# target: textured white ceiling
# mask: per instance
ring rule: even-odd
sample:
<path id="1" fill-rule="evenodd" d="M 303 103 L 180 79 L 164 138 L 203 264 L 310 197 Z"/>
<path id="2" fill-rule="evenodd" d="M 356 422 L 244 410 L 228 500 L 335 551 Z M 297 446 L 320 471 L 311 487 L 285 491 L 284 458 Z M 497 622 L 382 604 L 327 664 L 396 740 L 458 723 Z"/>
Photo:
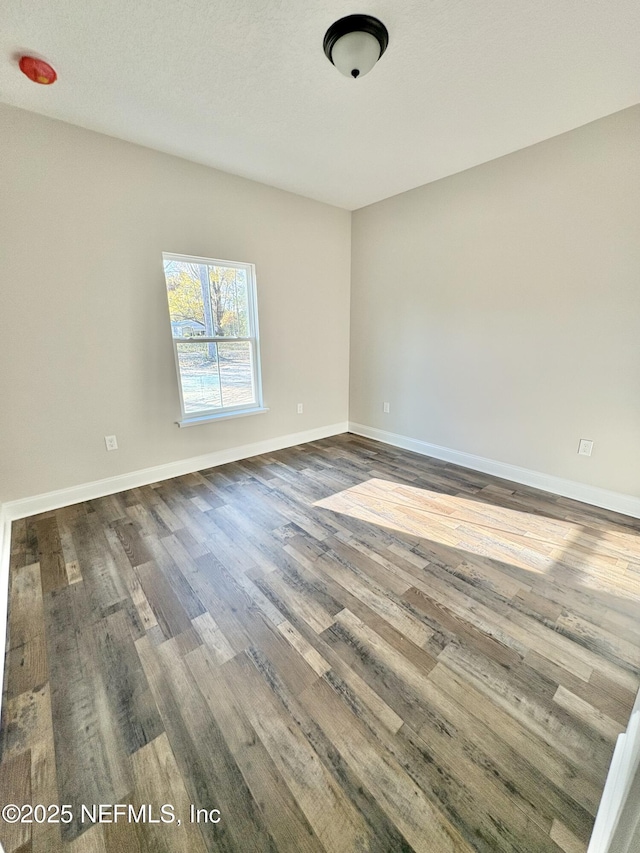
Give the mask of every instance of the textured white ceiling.
<path id="1" fill-rule="evenodd" d="M 28 0 L 2 0 L 0 7 L 0 100 L 5 102 L 344 207 L 354 209 L 511 152 L 640 102 L 640 3 L 635 0 L 372 0 L 354 5 L 338 0 Z M 342 77 L 323 55 L 322 40 L 327 27 L 339 16 L 362 11 L 383 19 L 390 33 L 389 49 L 369 75 L 356 81 Z M 54 64 L 60 79 L 51 88 L 33 84 L 17 70 L 16 54 L 32 51 Z"/>

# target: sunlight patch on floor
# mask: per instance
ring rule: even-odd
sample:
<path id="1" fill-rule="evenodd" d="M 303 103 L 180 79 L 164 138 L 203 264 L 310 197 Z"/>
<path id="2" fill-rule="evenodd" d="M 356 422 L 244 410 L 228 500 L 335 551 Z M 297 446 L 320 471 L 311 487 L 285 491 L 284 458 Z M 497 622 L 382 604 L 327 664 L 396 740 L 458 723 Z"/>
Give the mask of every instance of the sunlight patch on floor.
<path id="1" fill-rule="evenodd" d="M 582 524 L 498 505 L 486 500 L 446 494 L 377 478 L 372 479 L 316 502 L 316 506 L 411 536 L 430 543 L 458 549 L 538 574 L 568 572 L 581 575 L 584 583 L 594 589 L 621 592 L 634 597 L 640 595 L 640 536 L 592 527 L 585 528 Z M 629 563 L 629 552 L 637 556 L 637 563 Z"/>

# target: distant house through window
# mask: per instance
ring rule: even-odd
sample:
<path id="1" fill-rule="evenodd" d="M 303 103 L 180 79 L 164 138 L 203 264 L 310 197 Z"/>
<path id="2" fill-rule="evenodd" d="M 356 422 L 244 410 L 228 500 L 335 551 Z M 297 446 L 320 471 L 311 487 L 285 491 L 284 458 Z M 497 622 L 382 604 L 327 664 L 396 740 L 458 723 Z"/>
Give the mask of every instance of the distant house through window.
<path id="1" fill-rule="evenodd" d="M 252 264 L 169 254 L 163 254 L 164 271 L 167 289 L 170 319 L 182 411 L 181 425 L 189 425 L 225 416 L 263 411 L 261 395 L 255 269 Z"/>
<path id="2" fill-rule="evenodd" d="M 206 331 L 204 323 L 191 319 L 186 320 L 172 321 L 171 325 L 174 337 L 185 337 L 204 336 Z"/>

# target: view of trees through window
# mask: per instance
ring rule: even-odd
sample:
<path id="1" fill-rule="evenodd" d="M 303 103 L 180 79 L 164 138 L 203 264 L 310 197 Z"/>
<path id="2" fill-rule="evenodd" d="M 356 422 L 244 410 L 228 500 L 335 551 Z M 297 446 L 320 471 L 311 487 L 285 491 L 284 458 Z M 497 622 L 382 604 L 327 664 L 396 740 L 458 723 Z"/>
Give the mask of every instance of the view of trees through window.
<path id="1" fill-rule="evenodd" d="M 256 339 L 251 308 L 253 278 L 251 265 L 203 261 L 164 255 L 164 267 L 170 316 L 184 415 L 206 414 L 219 409 L 245 408 L 257 404 L 256 359 Z"/>
<path id="2" fill-rule="evenodd" d="M 169 306 L 172 322 L 191 320 L 202 325 L 205 337 L 249 337 L 247 286 L 247 274 L 245 269 L 172 260 L 166 260 L 165 265 L 165 275 L 167 283 Z"/>

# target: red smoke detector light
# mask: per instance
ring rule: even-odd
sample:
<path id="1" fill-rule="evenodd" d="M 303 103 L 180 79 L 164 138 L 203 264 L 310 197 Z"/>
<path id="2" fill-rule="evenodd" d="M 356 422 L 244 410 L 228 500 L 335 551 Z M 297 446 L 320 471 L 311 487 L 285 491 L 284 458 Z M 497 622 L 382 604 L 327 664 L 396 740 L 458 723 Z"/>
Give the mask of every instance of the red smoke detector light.
<path id="1" fill-rule="evenodd" d="M 56 72 L 52 66 L 43 60 L 29 56 L 21 56 L 19 63 L 20 69 L 28 78 L 34 82 L 45 85 L 49 85 L 55 82 L 57 78 Z"/>

